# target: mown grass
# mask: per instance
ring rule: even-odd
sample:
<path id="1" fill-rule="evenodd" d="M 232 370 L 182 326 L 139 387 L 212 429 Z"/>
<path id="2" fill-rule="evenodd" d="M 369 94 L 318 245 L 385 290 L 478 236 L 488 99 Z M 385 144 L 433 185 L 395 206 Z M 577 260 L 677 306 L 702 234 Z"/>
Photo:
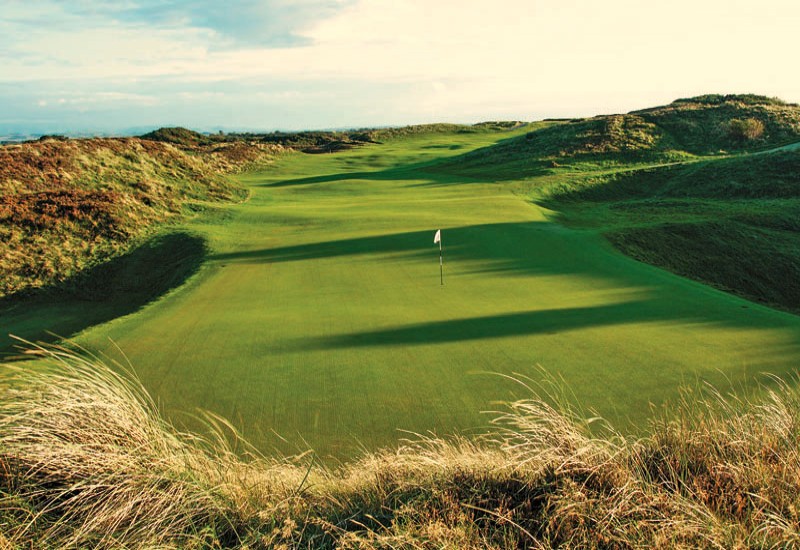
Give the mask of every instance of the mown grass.
<path id="1" fill-rule="evenodd" d="M 178 432 L 160 416 L 152 400 L 139 383 L 104 366 L 98 359 L 59 348 L 39 348 L 32 351 L 45 359 L 37 368 L 5 367 L 0 414 L 0 540 L 7 548 L 498 548 L 743 548 L 792 547 L 800 542 L 800 390 L 773 378 L 757 398 L 728 395 L 703 385 L 685 393 L 683 399 L 653 416 L 646 438 L 627 437 L 571 408 L 538 398 L 532 389 L 531 397 L 504 405 L 495 416 L 492 432 L 478 439 L 418 437 L 393 448 L 370 452 L 356 461 L 331 468 L 320 467 L 311 454 L 269 459 L 250 453 L 223 419 L 208 417 L 209 435 L 203 438 Z M 548 384 L 532 387 L 539 392 L 558 388 Z"/>

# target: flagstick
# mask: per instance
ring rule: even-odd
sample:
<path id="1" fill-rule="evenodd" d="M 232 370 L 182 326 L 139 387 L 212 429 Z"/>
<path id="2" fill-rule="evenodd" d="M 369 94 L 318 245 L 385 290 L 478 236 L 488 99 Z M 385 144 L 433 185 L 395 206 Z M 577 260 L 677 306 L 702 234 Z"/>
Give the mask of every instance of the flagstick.
<path id="1" fill-rule="evenodd" d="M 443 286 L 443 266 L 442 245 L 442 241 L 441 236 L 439 240 L 440 250 L 440 285 Z"/>

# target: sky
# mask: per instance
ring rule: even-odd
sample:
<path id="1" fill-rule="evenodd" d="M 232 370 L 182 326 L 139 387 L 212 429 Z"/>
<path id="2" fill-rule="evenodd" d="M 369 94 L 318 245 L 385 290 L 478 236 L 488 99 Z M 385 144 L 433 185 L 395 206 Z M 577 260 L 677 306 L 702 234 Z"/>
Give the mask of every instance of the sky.
<path id="1" fill-rule="evenodd" d="M 800 40 L 800 2 L 793 0 L 672 0 L 665 2 L 625 0 L 1 0 L 0 23 L 0 131 L 63 132 L 87 130 L 110 133 L 177 125 L 200 130 L 288 130 L 382 126 L 432 122 L 476 122 L 486 120 L 532 120 L 623 112 L 668 103 L 677 98 L 709 93 L 758 93 L 800 103 L 800 76 L 795 59 Z"/>

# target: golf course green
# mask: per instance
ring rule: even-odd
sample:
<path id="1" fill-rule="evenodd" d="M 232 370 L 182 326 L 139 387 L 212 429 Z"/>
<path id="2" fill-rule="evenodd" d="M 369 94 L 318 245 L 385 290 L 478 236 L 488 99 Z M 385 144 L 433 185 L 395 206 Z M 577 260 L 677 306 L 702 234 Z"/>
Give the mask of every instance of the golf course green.
<path id="1" fill-rule="evenodd" d="M 432 163 L 524 133 L 525 128 L 502 132 L 416 134 L 333 154 L 286 153 L 268 170 L 239 176 L 251 195 L 245 203 L 214 208 L 169 232 L 198 236 L 208 243 L 203 263 L 185 282 L 144 307 L 80 332 L 76 342 L 128 362 L 165 411 L 178 424 L 195 427 L 197 410 L 208 410 L 231 420 L 253 444 L 267 453 L 315 450 L 320 456 L 344 459 L 418 433 L 475 433 L 484 430 L 499 402 L 526 396 L 528 390 L 508 377 L 543 378 L 540 368 L 562 382 L 575 401 L 625 429 L 639 426 L 654 406 L 677 396 L 679 387 L 705 380 L 724 386 L 750 381 L 762 371 L 785 376 L 800 364 L 800 319 L 634 261 L 613 249 L 597 230 L 567 228 L 555 222 L 554 213 L 532 203 L 525 182 L 483 180 L 428 169 Z M 440 285 L 439 250 L 432 237 L 441 228 L 444 247 L 444 286 Z"/>

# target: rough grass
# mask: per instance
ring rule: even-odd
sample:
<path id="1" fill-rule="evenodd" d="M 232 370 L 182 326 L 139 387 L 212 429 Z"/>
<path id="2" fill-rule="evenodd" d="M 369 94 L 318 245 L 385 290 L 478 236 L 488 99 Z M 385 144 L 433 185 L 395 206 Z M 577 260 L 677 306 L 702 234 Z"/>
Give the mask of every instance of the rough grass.
<path id="1" fill-rule="evenodd" d="M 421 438 L 328 470 L 316 465 L 311 454 L 275 460 L 232 450 L 229 427 L 221 419 L 208 418 L 213 435 L 205 439 L 178 432 L 160 417 L 152 401 L 138 384 L 103 366 L 96 358 L 77 356 L 65 349 L 36 349 L 45 361 L 6 369 L 0 410 L 0 542 L 11 548 L 579 548 L 746 548 L 789 547 L 800 543 L 800 391 L 775 379 L 756 399 L 723 395 L 709 387 L 686 393 L 684 399 L 653 419 L 649 437 L 627 438 L 574 412 L 536 398 L 510 403 L 497 416 L 493 433 L 477 440 Z"/>
<path id="2" fill-rule="evenodd" d="M 276 146 L 241 142 L 206 144 L 185 142 L 179 147 L 169 143 L 137 138 L 76 140 L 48 139 L 0 147 L 0 297 L 60 283 L 92 266 L 124 253 L 132 244 L 155 226 L 184 217 L 205 202 L 240 200 L 245 192 L 224 175 L 249 167 L 261 165 L 276 156 L 281 149 Z"/>
<path id="3" fill-rule="evenodd" d="M 720 151 L 742 151 L 774 146 L 797 140 L 800 133 L 800 106 L 783 102 L 779 99 L 749 94 L 739 95 L 710 95 L 678 100 L 669 105 L 642 110 L 630 114 L 637 115 L 661 128 L 671 136 L 676 144 L 682 149 L 695 154 L 716 153 Z M 755 120 L 764 125 L 764 133 L 756 139 L 745 139 L 731 127 L 732 120 Z"/>

